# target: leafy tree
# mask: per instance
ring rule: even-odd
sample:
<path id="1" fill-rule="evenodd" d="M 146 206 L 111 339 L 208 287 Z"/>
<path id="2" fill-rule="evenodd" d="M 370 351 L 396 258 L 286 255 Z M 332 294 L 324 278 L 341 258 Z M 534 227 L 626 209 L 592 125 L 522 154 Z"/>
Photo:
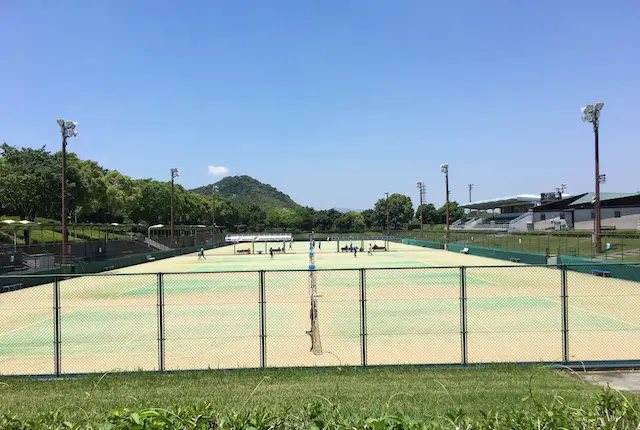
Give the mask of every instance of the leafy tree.
<path id="1" fill-rule="evenodd" d="M 452 223 L 460 218 L 464 217 L 464 209 L 459 207 L 457 201 L 450 201 L 449 204 L 449 213 L 450 223 Z M 438 217 L 438 224 L 446 224 L 446 203 L 437 210 Z"/>
<path id="2" fill-rule="evenodd" d="M 321 232 L 332 232 L 336 231 L 335 224 L 336 220 L 343 214 L 334 209 L 328 210 L 321 210 L 316 212 L 314 218 L 314 222 L 316 231 Z"/>
<path id="3" fill-rule="evenodd" d="M 361 212 L 362 217 L 364 222 L 367 229 L 373 229 L 376 224 L 375 219 L 375 214 L 373 209 L 368 209 Z"/>
<path id="4" fill-rule="evenodd" d="M 365 225 L 364 219 L 361 213 L 353 211 L 341 214 L 335 223 L 336 230 L 343 233 L 354 232 L 360 232 L 364 231 Z"/>
<path id="5" fill-rule="evenodd" d="M 422 205 L 423 215 L 423 224 L 428 225 L 438 224 L 439 222 L 438 216 L 439 216 L 437 211 L 435 207 L 432 203 L 427 203 Z M 419 221 L 420 212 L 420 208 L 419 206 L 415 216 Z"/>
<path id="6" fill-rule="evenodd" d="M 381 199 L 376 202 L 374 209 L 374 218 L 377 224 L 386 228 L 387 222 L 387 210 L 388 214 L 390 227 L 394 229 L 399 229 L 411 221 L 414 212 L 411 200 L 408 196 L 396 193 L 389 196 L 388 201 L 385 199 Z"/>

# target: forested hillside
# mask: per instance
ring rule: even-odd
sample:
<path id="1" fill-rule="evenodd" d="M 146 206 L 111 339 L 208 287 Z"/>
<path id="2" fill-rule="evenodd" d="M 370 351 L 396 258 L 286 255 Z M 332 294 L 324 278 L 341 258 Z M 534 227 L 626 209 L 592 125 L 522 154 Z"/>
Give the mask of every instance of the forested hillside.
<path id="1" fill-rule="evenodd" d="M 196 193 L 207 196 L 212 196 L 212 188 L 215 184 L 218 188 L 217 194 L 226 197 L 231 197 L 244 204 L 255 204 L 267 208 L 284 207 L 294 209 L 301 207 L 287 195 L 270 185 L 262 183 L 255 179 L 246 175 L 225 177 L 216 183 L 190 190 Z"/>
<path id="2" fill-rule="evenodd" d="M 388 219 L 390 229 L 399 229 L 418 223 L 410 197 L 400 194 L 390 194 L 389 200 L 379 199 L 372 209 L 342 213 L 334 209 L 317 211 L 312 208 L 299 206 L 287 195 L 248 176 L 227 177 L 218 182 L 219 192 L 212 196 L 210 185 L 190 191 L 183 188 L 178 182 L 175 186 L 175 223 L 212 225 L 215 210 L 215 223 L 231 231 L 259 231 L 272 230 L 334 232 L 385 231 Z M 67 155 L 67 202 L 71 221 L 103 223 L 169 224 L 171 183 L 147 179 L 136 180 L 116 170 L 109 170 L 90 160 L 81 160 L 73 152 Z M 16 147 L 4 143 L 0 148 L 0 216 L 11 216 L 33 220 L 37 217 L 61 219 L 61 154 L 48 152 L 45 147 L 37 149 Z M 440 224 L 444 222 L 444 207 L 437 209 L 431 204 L 424 204 L 424 224 Z M 451 221 L 461 218 L 463 211 L 452 201 L 451 208 Z"/>

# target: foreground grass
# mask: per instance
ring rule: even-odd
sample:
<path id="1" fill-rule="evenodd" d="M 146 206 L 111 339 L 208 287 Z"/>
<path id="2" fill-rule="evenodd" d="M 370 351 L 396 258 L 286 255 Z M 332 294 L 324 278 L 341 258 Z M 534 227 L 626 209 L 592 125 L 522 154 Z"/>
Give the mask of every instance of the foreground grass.
<path id="1" fill-rule="evenodd" d="M 158 374 L 136 374 L 92 376 L 75 379 L 47 380 L 0 378 L 0 414 L 10 414 L 24 421 L 55 410 L 70 421 L 103 419 L 106 413 L 124 408 L 139 410 L 150 408 L 163 408 L 174 410 L 207 404 L 214 410 L 225 412 L 263 408 L 273 411 L 281 411 L 287 408 L 302 410 L 310 404 L 338 405 L 342 414 L 359 417 L 378 416 L 390 413 L 421 419 L 432 419 L 462 409 L 474 416 L 483 411 L 533 408 L 533 402 L 522 402 L 522 398 L 532 393 L 539 402 L 551 404 L 555 396 L 561 396 L 568 406 L 577 408 L 593 402 L 594 397 L 601 389 L 548 368 L 536 367 L 501 367 L 473 369 L 430 369 L 406 368 L 353 369 L 349 368 L 321 370 L 309 369 L 288 369 L 257 371 L 218 371 L 162 375 Z M 628 395 L 633 400 L 639 400 L 640 396 Z"/>

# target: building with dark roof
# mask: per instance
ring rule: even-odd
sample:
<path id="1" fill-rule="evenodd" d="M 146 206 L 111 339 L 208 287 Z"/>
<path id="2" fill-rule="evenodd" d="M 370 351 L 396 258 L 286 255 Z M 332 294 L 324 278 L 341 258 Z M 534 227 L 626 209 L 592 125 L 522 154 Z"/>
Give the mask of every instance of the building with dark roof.
<path id="1" fill-rule="evenodd" d="M 557 229 L 566 228 L 580 230 L 589 230 L 593 231 L 595 215 L 594 208 L 594 193 L 584 193 L 548 203 L 536 206 L 532 209 L 533 215 L 533 226 L 534 230 Z M 601 225 L 603 230 L 640 230 L 640 193 L 610 193 L 604 192 L 600 194 L 601 206 Z"/>

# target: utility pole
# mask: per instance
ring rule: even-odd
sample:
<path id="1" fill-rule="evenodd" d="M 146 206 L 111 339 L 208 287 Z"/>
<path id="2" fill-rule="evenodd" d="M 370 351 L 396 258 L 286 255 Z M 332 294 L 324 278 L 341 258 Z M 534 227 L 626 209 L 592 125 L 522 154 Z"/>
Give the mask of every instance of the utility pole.
<path id="1" fill-rule="evenodd" d="M 212 219 L 214 231 L 215 231 L 215 212 L 216 208 L 215 203 L 216 205 L 215 194 L 219 191 L 219 187 L 216 185 L 212 185 L 212 196 L 213 204 Z"/>
<path id="2" fill-rule="evenodd" d="M 390 221 L 389 202 L 389 194 L 390 193 L 386 192 L 386 204 L 387 218 L 386 222 L 387 226 L 387 236 L 391 235 L 390 234 Z"/>
<path id="3" fill-rule="evenodd" d="M 469 189 L 469 203 L 473 202 L 472 201 L 472 189 L 474 188 L 474 184 L 471 183 L 468 185 Z M 469 214 L 471 214 L 471 207 L 469 210 Z"/>
<path id="4" fill-rule="evenodd" d="M 170 227 L 171 245 L 172 249 L 175 243 L 174 240 L 174 179 L 179 176 L 179 170 L 176 168 L 171 168 L 171 192 L 170 215 Z"/>
<path id="5" fill-rule="evenodd" d="M 449 224 L 450 226 L 449 219 L 449 187 L 448 178 L 449 180 L 448 171 L 448 164 L 441 164 L 441 173 L 445 174 L 446 201 L 446 242 L 449 243 L 449 233 L 450 229 Z"/>
<path id="6" fill-rule="evenodd" d="M 57 122 L 61 129 L 62 141 L 62 158 L 61 179 L 62 187 L 61 200 L 62 222 L 62 246 L 63 264 L 66 264 L 69 255 L 68 236 L 68 220 L 66 206 L 66 153 L 67 139 L 70 137 L 74 137 L 78 134 L 76 130 L 77 123 L 70 121 L 65 121 L 59 118 Z"/>
<path id="7" fill-rule="evenodd" d="M 595 106 L 590 104 L 581 109 L 583 115 L 582 118 L 583 121 L 592 123 L 594 132 L 595 144 L 595 196 L 593 204 L 594 208 L 594 237 L 596 252 L 598 255 L 601 251 L 601 224 L 600 201 L 600 183 L 604 182 L 604 175 L 600 175 L 599 170 L 599 123 L 600 113 L 604 105 L 602 102 L 598 102 Z"/>
<path id="8" fill-rule="evenodd" d="M 423 222 L 423 197 L 426 191 L 425 192 L 425 187 L 424 182 L 420 181 L 416 183 L 420 191 L 420 221 L 421 239 L 424 239 Z"/>

